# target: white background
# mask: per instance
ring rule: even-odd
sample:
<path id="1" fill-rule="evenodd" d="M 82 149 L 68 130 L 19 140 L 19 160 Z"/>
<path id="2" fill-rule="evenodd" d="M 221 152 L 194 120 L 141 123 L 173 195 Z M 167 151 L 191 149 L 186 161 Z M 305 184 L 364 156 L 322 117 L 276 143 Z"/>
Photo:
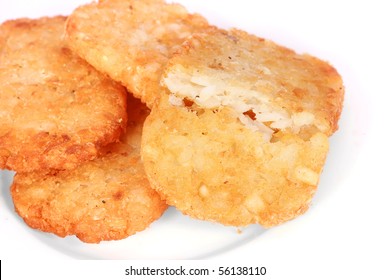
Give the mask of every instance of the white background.
<path id="1" fill-rule="evenodd" d="M 261 233 L 257 238 L 250 238 L 230 250 L 224 250 L 212 255 L 205 255 L 208 260 L 195 263 L 198 266 L 248 265 L 267 266 L 267 276 L 262 279 L 389 279 L 390 245 L 389 215 L 390 211 L 390 166 L 389 162 L 390 150 L 389 126 L 390 112 L 389 68 L 390 62 L 390 18 L 386 1 L 261 1 L 249 0 L 227 1 L 177 0 L 193 12 L 200 12 L 212 23 L 224 28 L 237 27 L 294 49 L 298 52 L 306 52 L 328 61 L 335 66 L 343 77 L 346 89 L 344 109 L 340 122 L 340 129 L 331 139 L 330 153 L 323 173 L 317 194 L 309 211 L 301 217 L 285 224 Z M 72 259 L 84 258 L 94 259 L 93 254 L 78 258 L 77 253 L 67 254 L 63 246 L 49 246 L 31 232 L 13 212 L 9 203 L 7 175 L 2 174 L 0 196 L 0 258 L 3 262 L 4 279 L 20 279 L 24 277 L 47 279 L 54 277 L 64 279 L 70 275 L 103 279 L 117 279 L 124 278 L 123 268 L 135 261 L 80 262 L 66 262 Z M 0 22 L 19 17 L 35 17 L 60 14 L 67 15 L 82 2 L 88 2 L 82 0 L 54 1 L 0 0 Z M 164 254 L 171 259 L 186 258 L 187 254 L 170 256 L 168 247 L 161 250 L 158 244 L 162 244 L 169 233 L 165 232 L 150 249 L 151 256 L 143 255 L 143 259 L 165 259 Z M 184 265 L 193 266 L 194 262 L 160 262 L 144 261 L 142 265 Z"/>

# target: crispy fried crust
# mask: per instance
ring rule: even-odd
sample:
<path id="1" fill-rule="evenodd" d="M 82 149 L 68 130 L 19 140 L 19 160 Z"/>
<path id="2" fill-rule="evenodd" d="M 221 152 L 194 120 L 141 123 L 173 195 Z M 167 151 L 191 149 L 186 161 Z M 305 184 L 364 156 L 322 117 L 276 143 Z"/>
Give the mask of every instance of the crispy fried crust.
<path id="1" fill-rule="evenodd" d="M 159 83 L 162 69 L 169 57 L 184 40 L 188 36 L 195 32 L 200 31 L 208 27 L 207 21 L 198 14 L 188 14 L 184 8 L 177 4 L 167 4 L 160 0 L 104 0 L 97 3 L 93 3 L 77 8 L 68 19 L 66 31 L 67 38 L 72 49 L 97 69 L 107 74 L 113 79 L 120 82 L 127 87 L 129 91 L 139 98 L 151 108 L 153 103 L 160 93 Z"/>
<path id="2" fill-rule="evenodd" d="M 338 127 L 337 123 L 341 113 L 344 94 L 344 88 L 342 80 L 335 68 L 323 61 L 307 54 L 299 55 L 292 50 L 278 45 L 272 42 L 235 29 L 228 31 L 217 29 L 209 29 L 208 32 L 193 35 L 169 62 L 164 73 L 165 80 L 182 72 L 191 77 L 191 84 L 204 87 L 209 82 L 213 84 L 220 82 L 224 85 L 223 89 L 239 88 L 243 91 L 257 92 L 264 99 L 270 99 L 274 105 L 287 111 L 290 115 L 305 112 L 313 114 L 318 128 L 327 135 L 331 135 Z M 181 81 L 189 82 L 178 78 L 175 83 L 179 85 Z M 205 77 L 203 81 L 198 77 Z"/>
<path id="3" fill-rule="evenodd" d="M 316 133 L 306 141 L 293 134 L 280 135 L 275 142 L 263 142 L 261 134 L 245 128 L 232 111 L 226 108 L 219 110 L 190 110 L 185 107 L 171 106 L 166 99 L 162 99 L 145 122 L 142 143 L 142 156 L 146 172 L 153 187 L 166 199 L 168 204 L 173 205 L 186 214 L 199 219 L 215 221 L 226 225 L 243 226 L 254 223 L 259 223 L 266 227 L 274 226 L 293 218 L 306 211 L 316 188 L 328 149 L 328 139 L 323 133 Z"/>
<path id="4" fill-rule="evenodd" d="M 16 210 L 29 226 L 44 231 L 53 233 L 62 237 L 69 235 L 76 235 L 80 240 L 90 243 L 97 243 L 104 240 L 116 240 L 125 238 L 148 227 L 152 222 L 160 217 L 167 207 L 166 203 L 161 200 L 159 195 L 151 188 L 144 172 L 139 153 L 139 146 L 143 121 L 148 112 L 139 101 L 132 99 L 130 105 L 133 110 L 129 118 L 129 123 L 126 135 L 122 139 L 121 143 L 112 144 L 106 147 L 104 156 L 84 164 L 72 171 L 64 171 L 50 175 L 44 175 L 37 173 L 19 174 L 15 176 L 11 191 Z"/>
<path id="5" fill-rule="evenodd" d="M 285 222 L 305 212 L 308 208 L 317 187 L 328 149 L 328 137 L 336 128 L 342 105 L 343 87 L 341 79 L 334 68 L 326 63 L 308 55 L 298 55 L 293 51 L 238 30 L 224 31 L 215 29 L 201 34 L 196 34 L 183 44 L 183 48 L 168 62 L 163 79 L 170 92 L 161 99 L 145 122 L 141 153 L 151 185 L 166 199 L 168 204 L 175 206 L 184 213 L 195 218 L 219 222 L 226 225 L 243 226 L 256 223 L 269 227 Z M 235 106 L 238 101 L 265 110 L 267 114 L 273 114 L 273 110 L 284 110 L 283 114 L 295 116 L 294 122 L 302 124 L 298 129 L 273 129 L 270 138 L 263 138 L 263 132 L 247 126 L 241 120 Z M 256 120 L 252 112 L 246 112 L 249 118 Z M 313 125 L 304 118 L 308 115 L 311 122 L 314 118 Z M 207 107 L 208 104 L 220 104 L 214 107 Z M 265 120 L 263 126 L 271 125 Z"/>
<path id="6" fill-rule="evenodd" d="M 8 21 L 2 24 L 0 30 L 0 167 L 25 172 L 42 169 L 72 169 L 81 163 L 96 157 L 100 148 L 117 140 L 126 125 L 126 92 L 124 88 L 99 73 L 65 47 L 62 37 L 66 17 L 60 17 L 35 19 L 23 19 Z"/>

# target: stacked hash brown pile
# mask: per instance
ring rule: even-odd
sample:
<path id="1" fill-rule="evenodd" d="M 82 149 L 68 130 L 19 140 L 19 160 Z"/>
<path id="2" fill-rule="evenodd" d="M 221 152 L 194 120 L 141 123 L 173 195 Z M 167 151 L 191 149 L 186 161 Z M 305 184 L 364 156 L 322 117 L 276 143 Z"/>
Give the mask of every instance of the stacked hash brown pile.
<path id="1" fill-rule="evenodd" d="M 300 55 L 289 49 L 239 30 L 224 30 L 209 25 L 202 16 L 188 13 L 182 6 L 157 0 L 103 0 L 77 8 L 69 17 L 12 20 L 1 24 L 0 32 L 0 167 L 16 171 L 11 191 L 17 213 L 33 228 L 63 236 L 75 235 L 84 242 L 97 243 L 101 241 L 122 239 L 144 229 L 161 216 L 169 205 L 194 218 L 235 226 L 244 226 L 255 223 L 269 227 L 288 221 L 306 211 L 316 190 L 328 150 L 328 139 L 336 130 L 342 107 L 344 90 L 340 74 L 327 63 L 309 55 Z"/>

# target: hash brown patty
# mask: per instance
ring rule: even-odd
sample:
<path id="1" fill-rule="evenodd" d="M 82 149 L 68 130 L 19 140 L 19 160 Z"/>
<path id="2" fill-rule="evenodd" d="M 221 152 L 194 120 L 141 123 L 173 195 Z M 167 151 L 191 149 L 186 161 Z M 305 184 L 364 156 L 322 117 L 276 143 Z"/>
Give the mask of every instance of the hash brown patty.
<path id="1" fill-rule="evenodd" d="M 69 17 L 66 30 L 67 40 L 73 50 L 101 72 L 106 73 L 113 79 L 125 85 L 129 91 L 139 98 L 151 108 L 161 92 L 159 84 L 161 74 L 164 66 L 168 59 L 187 37 L 193 33 L 201 31 L 208 28 L 208 23 L 203 17 L 197 14 L 189 14 L 184 7 L 178 4 L 168 4 L 161 0 L 102 0 L 77 8 Z"/>
<path id="2" fill-rule="evenodd" d="M 82 162 L 96 158 L 100 148 L 117 140 L 126 126 L 126 90 L 121 86 L 97 71 L 69 50 L 62 39 L 66 17 L 60 17 L 33 19 L 21 19 L 4 22 L 0 27 L 0 167 L 21 172 L 55 169 L 59 170 L 75 168 Z"/>
<path id="3" fill-rule="evenodd" d="M 152 189 L 146 177 L 140 157 L 140 141 L 143 122 L 149 111 L 139 100 L 129 98 L 129 120 L 126 134 L 122 136 L 121 141 L 107 146 L 104 150 L 104 155 L 92 161 L 83 164 L 75 170 L 63 171 L 48 175 L 37 173 L 16 173 L 11 191 L 16 211 L 30 227 L 55 234 L 62 237 L 69 235 L 76 235 L 80 240 L 90 243 L 98 243 L 105 240 L 116 240 L 125 238 L 146 228 L 163 214 L 167 206 L 157 193 Z"/>
<path id="4" fill-rule="evenodd" d="M 162 79 L 168 92 L 153 109 L 145 123 L 142 141 L 142 155 L 146 172 L 153 187 L 172 205 L 191 217 L 218 222 L 226 225 L 243 226 L 256 223 L 269 227 L 288 221 L 306 211 L 316 190 L 328 150 L 328 137 L 337 127 L 337 123 L 341 110 L 344 91 L 341 78 L 335 69 L 325 62 L 307 55 L 300 55 L 274 43 L 237 30 L 227 31 L 215 29 L 205 33 L 192 35 L 168 63 Z"/>

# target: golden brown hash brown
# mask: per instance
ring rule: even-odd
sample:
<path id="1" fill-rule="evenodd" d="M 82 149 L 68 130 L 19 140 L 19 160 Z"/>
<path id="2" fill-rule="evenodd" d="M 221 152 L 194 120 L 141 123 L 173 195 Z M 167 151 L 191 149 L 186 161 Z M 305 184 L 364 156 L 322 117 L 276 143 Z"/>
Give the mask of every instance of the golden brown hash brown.
<path id="1" fill-rule="evenodd" d="M 93 3 L 79 7 L 69 17 L 66 30 L 67 38 L 72 49 L 102 73 L 106 73 L 113 79 L 122 83 L 131 92 L 151 108 L 160 93 L 159 84 L 162 69 L 170 56 L 185 39 L 194 32 L 201 31 L 209 26 L 207 22 L 201 15 L 187 13 L 185 8 L 177 4 L 167 4 L 161 0 L 102 0 L 97 3 Z"/>
<path id="2" fill-rule="evenodd" d="M 148 112 L 145 106 L 135 99 L 131 99 L 129 104 L 132 109 L 126 134 L 120 143 L 111 144 L 105 148 L 104 156 L 83 164 L 77 169 L 70 171 L 63 171 L 50 175 L 43 175 L 39 173 L 32 173 L 16 174 L 11 190 L 16 210 L 29 226 L 46 232 L 50 232 L 60 236 L 75 235 L 82 241 L 90 243 L 97 243 L 104 240 L 116 240 L 125 238 L 148 227 L 152 222 L 160 217 L 167 207 L 166 203 L 160 199 L 159 195 L 151 188 L 147 179 L 140 159 L 139 148 L 143 122 Z"/>
<path id="3" fill-rule="evenodd" d="M 213 30 L 202 34 L 197 34 L 183 44 L 183 48 L 170 61 L 164 74 L 163 81 L 169 91 L 152 110 L 144 125 L 141 153 L 147 174 L 152 186 L 166 199 L 168 204 L 176 206 L 180 211 L 195 218 L 219 222 L 226 225 L 243 226 L 254 223 L 270 227 L 294 218 L 307 210 L 317 187 L 328 149 L 328 137 L 336 128 L 342 105 L 343 89 L 341 78 L 334 69 L 326 63 L 307 55 L 299 55 L 288 49 L 236 30 L 230 31 Z"/>
<path id="4" fill-rule="evenodd" d="M 234 112 L 227 108 L 215 111 L 202 109 L 191 111 L 184 107 L 171 106 L 162 100 L 161 104 L 153 110 L 145 123 L 143 141 L 142 156 L 146 172 L 152 187 L 156 189 L 167 202 L 191 217 L 219 222 L 227 225 L 242 226 L 254 223 L 259 223 L 267 227 L 272 226 L 293 218 L 306 210 L 315 191 L 328 148 L 328 142 L 325 134 L 317 133 L 306 141 L 293 134 L 281 135 L 276 142 L 263 142 L 261 134 L 246 128 L 238 121 Z"/>
<path id="5" fill-rule="evenodd" d="M 66 17 L 61 17 L 35 19 L 21 19 L 8 21 L 0 25 L 0 167 L 23 172 L 44 169 L 72 169 L 81 163 L 96 157 L 100 148 L 117 140 L 126 125 L 126 92 L 124 88 L 98 72 L 68 49 L 62 39 Z"/>
<path id="6" fill-rule="evenodd" d="M 255 113 L 266 113 L 270 110 L 281 115 L 284 119 L 289 118 L 295 119 L 294 123 L 287 123 L 291 126 L 299 125 L 298 117 L 310 116 L 310 126 L 330 136 L 336 130 L 341 111 L 344 94 L 344 89 L 341 77 L 331 65 L 317 58 L 306 54 L 302 55 L 296 53 L 292 50 L 278 45 L 271 41 L 263 39 L 239 30 L 226 31 L 214 28 L 203 33 L 192 36 L 169 62 L 166 68 L 163 80 L 172 93 L 180 96 L 181 92 L 194 93 L 192 97 L 188 98 L 204 107 L 212 108 L 215 102 L 223 100 L 223 106 L 237 107 L 238 103 L 231 105 L 232 101 L 237 103 L 237 97 L 244 102 L 246 110 L 251 110 Z M 225 95 L 236 97 L 226 101 Z M 267 106 L 270 108 L 256 108 L 259 102 L 262 107 Z M 263 118 L 257 115 L 258 120 Z"/>

